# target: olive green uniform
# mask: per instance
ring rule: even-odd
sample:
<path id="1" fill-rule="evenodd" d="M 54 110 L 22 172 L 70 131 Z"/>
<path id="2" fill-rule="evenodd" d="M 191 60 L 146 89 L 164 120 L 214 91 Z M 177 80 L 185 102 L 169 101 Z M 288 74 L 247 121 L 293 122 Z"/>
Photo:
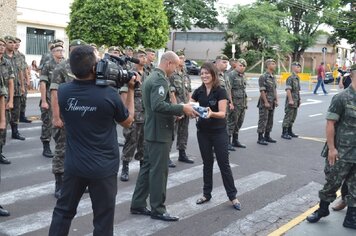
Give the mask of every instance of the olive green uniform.
<path id="1" fill-rule="evenodd" d="M 286 96 L 285 109 L 285 115 L 283 120 L 282 127 L 287 128 L 292 127 L 296 118 L 299 105 L 300 105 L 300 80 L 297 74 L 293 72 L 292 75 L 287 78 L 286 85 L 286 89 L 284 90 L 290 90 L 294 104 L 293 105 L 289 105 L 288 98 L 288 96 Z"/>
<path id="2" fill-rule="evenodd" d="M 166 212 L 166 208 L 164 204 L 166 197 L 166 192 L 168 172 L 168 165 L 169 155 L 174 129 L 174 116 L 181 116 L 183 113 L 183 105 L 171 104 L 168 79 L 163 71 L 159 68 L 155 68 L 149 77 L 144 81 L 142 89 L 143 95 L 143 100 L 145 112 L 145 118 L 144 133 L 145 141 L 144 162 L 140 170 L 136 184 L 135 190 L 132 199 L 131 208 L 139 208 L 146 207 L 148 195 L 150 198 L 150 202 L 152 214 L 162 214 Z"/>

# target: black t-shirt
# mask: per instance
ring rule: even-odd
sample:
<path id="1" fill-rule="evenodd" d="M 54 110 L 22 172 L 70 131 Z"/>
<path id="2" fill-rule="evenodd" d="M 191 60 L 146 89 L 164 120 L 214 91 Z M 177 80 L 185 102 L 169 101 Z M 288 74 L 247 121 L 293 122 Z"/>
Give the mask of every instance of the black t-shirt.
<path id="1" fill-rule="evenodd" d="M 205 107 L 210 107 L 210 108 L 213 112 L 217 112 L 219 111 L 218 102 L 221 100 L 228 100 L 227 94 L 226 90 L 222 88 L 219 86 L 216 88 L 211 89 L 211 90 L 208 96 L 207 97 L 207 93 L 205 85 L 201 85 L 200 87 L 195 90 L 191 98 L 198 102 L 200 106 Z M 197 125 L 198 129 L 205 130 L 211 130 L 222 129 L 226 127 L 226 120 L 225 118 L 221 119 L 213 118 L 206 119 L 199 117 L 199 119 Z"/>
<path id="2" fill-rule="evenodd" d="M 109 86 L 102 87 L 95 85 L 95 80 L 86 81 L 74 80 L 71 82 L 63 84 L 58 88 L 58 101 L 61 114 L 64 120 L 66 133 L 65 171 L 73 175 L 88 178 L 104 178 L 118 173 L 120 158 L 117 137 L 116 122 L 121 122 L 127 119 L 129 115 L 120 98 L 119 98 L 117 90 Z"/>

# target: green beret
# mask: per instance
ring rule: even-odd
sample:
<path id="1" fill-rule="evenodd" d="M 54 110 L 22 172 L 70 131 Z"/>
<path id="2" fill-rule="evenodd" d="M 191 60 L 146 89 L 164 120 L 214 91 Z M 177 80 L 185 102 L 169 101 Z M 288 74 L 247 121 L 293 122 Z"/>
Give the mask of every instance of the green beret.
<path id="1" fill-rule="evenodd" d="M 6 44 L 6 43 L 5 39 L 1 38 L 0 37 L 0 41 Z"/>
<path id="2" fill-rule="evenodd" d="M 16 42 L 16 39 L 12 36 L 8 35 L 4 37 L 4 39 L 6 42 L 11 41 Z"/>
<path id="3" fill-rule="evenodd" d="M 229 59 L 226 55 L 222 54 L 218 55 L 216 58 L 216 60 L 220 60 L 218 59 L 223 60 L 229 60 Z"/>
<path id="4" fill-rule="evenodd" d="M 293 61 L 291 65 L 293 66 L 297 66 L 301 67 L 301 65 L 298 61 L 294 61 L 294 63 Z"/>
<path id="5" fill-rule="evenodd" d="M 69 47 L 75 46 L 86 45 L 88 44 L 84 41 L 80 39 L 74 39 L 76 40 L 72 40 L 69 45 Z"/>
<path id="6" fill-rule="evenodd" d="M 182 49 L 180 49 L 176 51 L 177 56 L 185 56 L 184 50 Z"/>
<path id="7" fill-rule="evenodd" d="M 350 71 L 355 71 L 356 69 L 356 64 L 355 64 L 350 67 Z"/>
<path id="8" fill-rule="evenodd" d="M 62 40 L 58 39 L 54 39 L 53 42 L 54 44 L 59 43 L 63 44 L 65 42 Z"/>
<path id="9" fill-rule="evenodd" d="M 148 52 L 156 53 L 156 51 L 154 49 L 150 48 L 146 48 L 145 51 Z"/>
<path id="10" fill-rule="evenodd" d="M 247 63 L 245 59 L 241 58 L 240 57 L 237 61 L 241 64 L 245 66 L 246 68 L 247 64 Z"/>
<path id="11" fill-rule="evenodd" d="M 52 44 L 50 47 L 50 51 L 51 50 L 55 48 L 59 47 L 63 48 L 63 45 L 60 43 L 54 43 L 56 44 Z"/>
<path id="12" fill-rule="evenodd" d="M 17 37 L 15 37 L 16 42 L 21 42 L 21 39 Z"/>
<path id="13" fill-rule="evenodd" d="M 276 63 L 276 61 L 275 60 L 270 58 L 271 59 L 267 59 L 265 62 L 266 65 L 272 62 Z"/>

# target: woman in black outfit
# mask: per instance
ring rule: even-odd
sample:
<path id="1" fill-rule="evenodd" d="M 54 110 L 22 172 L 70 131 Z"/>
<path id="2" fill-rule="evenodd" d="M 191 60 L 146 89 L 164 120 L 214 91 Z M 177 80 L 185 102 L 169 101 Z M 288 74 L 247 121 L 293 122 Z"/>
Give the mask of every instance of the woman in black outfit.
<path id="1" fill-rule="evenodd" d="M 213 152 L 215 152 L 216 159 L 218 163 L 227 195 L 233 206 L 237 210 L 241 210 L 241 205 L 236 197 L 237 192 L 234 181 L 229 162 L 228 145 L 228 136 L 226 128 L 226 119 L 227 95 L 226 90 L 220 87 L 217 69 L 212 63 L 204 63 L 201 68 L 201 73 L 202 85 L 195 90 L 191 98 L 191 102 L 199 102 L 199 105 L 203 107 L 208 107 L 208 114 L 206 119 L 199 117 L 197 124 L 197 136 L 200 150 L 203 161 L 203 177 L 204 183 L 203 192 L 203 196 L 197 200 L 196 204 L 202 204 L 209 201 L 211 197 L 213 177 L 213 169 L 214 159 Z"/>

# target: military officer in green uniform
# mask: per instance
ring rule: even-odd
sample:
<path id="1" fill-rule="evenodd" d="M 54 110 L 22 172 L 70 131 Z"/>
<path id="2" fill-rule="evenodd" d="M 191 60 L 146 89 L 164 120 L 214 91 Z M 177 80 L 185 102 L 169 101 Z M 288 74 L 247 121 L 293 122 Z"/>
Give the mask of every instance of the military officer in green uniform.
<path id="1" fill-rule="evenodd" d="M 231 92 L 231 85 L 228 77 L 226 73 L 226 70 L 229 62 L 229 58 L 226 55 L 222 54 L 216 57 L 215 65 L 217 68 L 219 72 L 219 74 L 220 86 L 226 90 L 228 97 L 229 100 L 228 101 L 226 118 L 228 117 L 230 113 L 234 108 L 232 101 Z M 237 151 L 233 147 L 231 143 L 231 136 L 229 136 L 228 150 L 231 151 Z"/>
<path id="2" fill-rule="evenodd" d="M 329 206 L 336 198 L 336 193 L 340 187 L 343 181 L 345 181 L 349 190 L 346 196 L 346 201 L 348 208 L 344 219 L 343 226 L 349 228 L 356 229 L 356 143 L 356 65 L 351 66 L 351 85 L 347 88 L 334 96 L 329 107 L 326 117 L 327 121 L 326 128 L 326 135 L 327 141 L 322 152 L 322 156 L 325 157 L 325 170 L 326 182 L 322 190 L 318 191 L 320 200 L 319 207 L 314 213 L 306 218 L 311 223 L 318 222 L 321 218 L 329 215 Z"/>
<path id="3" fill-rule="evenodd" d="M 300 79 L 298 75 L 299 74 L 301 70 L 301 66 L 299 62 L 293 62 L 292 65 L 292 74 L 287 78 L 286 85 L 286 91 L 287 93 L 285 105 L 285 114 L 282 125 L 282 133 L 281 137 L 289 140 L 293 137 L 295 138 L 299 136 L 293 133 L 293 132 L 292 128 L 296 118 L 298 109 L 300 105 Z"/>
<path id="4" fill-rule="evenodd" d="M 229 81 L 231 85 L 231 90 L 232 102 L 234 109 L 230 111 L 228 118 L 228 133 L 231 138 L 232 135 L 232 146 L 242 148 L 246 148 L 246 146 L 240 143 L 238 137 L 239 131 L 242 126 L 244 120 L 245 114 L 247 107 L 246 81 L 246 79 L 244 74 L 247 64 L 244 59 L 241 58 L 236 60 L 236 65 L 234 70 L 228 74 Z"/>
<path id="5" fill-rule="evenodd" d="M 144 82 L 142 88 L 145 113 L 144 135 L 145 141 L 144 162 L 140 170 L 133 195 L 130 210 L 132 214 L 150 215 L 152 219 L 156 219 L 166 221 L 176 221 L 180 218 L 169 215 L 166 211 L 165 205 L 168 170 L 169 153 L 172 142 L 174 127 L 174 116 L 180 116 L 184 114 L 188 116 L 196 116 L 198 114 L 190 104 L 172 104 L 171 102 L 168 77 L 175 71 L 179 63 L 179 58 L 173 51 L 167 51 L 162 56 L 159 66 L 153 70 L 151 74 Z M 150 200 L 151 211 L 147 209 L 147 200 L 148 196 Z"/>
<path id="6" fill-rule="evenodd" d="M 174 103 L 178 104 L 185 103 L 189 102 L 192 90 L 191 87 L 191 81 L 186 71 L 185 66 L 185 55 L 183 50 L 179 50 L 175 52 L 179 58 L 179 64 L 175 72 L 169 77 L 170 83 L 170 91 L 174 98 Z M 179 161 L 191 164 L 195 162 L 187 157 L 186 151 L 188 140 L 189 117 L 182 115 L 184 116 L 177 117 L 175 123 L 175 132 L 177 134 L 176 139 L 176 147 L 179 152 L 178 162 Z"/>
<path id="7" fill-rule="evenodd" d="M 5 104 L 5 125 L 4 129 L 0 129 L 0 163 L 3 164 L 9 164 L 12 162 L 9 160 L 3 155 L 2 150 L 6 142 L 6 135 L 7 131 L 6 131 L 8 123 L 10 122 L 10 111 L 13 107 L 14 82 L 15 77 L 13 69 L 10 61 L 4 58 L 5 49 L 6 45 L 6 41 L 2 38 L 0 38 L 0 79 L 4 81 L 4 86 L 7 92 L 7 96 Z"/>
<path id="8" fill-rule="evenodd" d="M 60 62 L 55 68 L 53 72 L 50 87 L 51 100 L 52 116 L 52 122 L 53 128 L 52 135 L 55 141 L 55 151 L 54 156 L 52 160 L 52 171 L 55 176 L 55 197 L 59 198 L 60 194 L 60 190 L 62 185 L 64 169 L 65 147 L 65 141 L 66 143 L 64 124 L 60 114 L 59 108 L 58 101 L 57 91 L 60 84 L 72 81 L 75 77 L 71 71 L 70 66 L 69 59 Z M 78 39 L 70 41 L 69 50 L 73 50 L 77 46 L 86 45 L 85 41 Z"/>
<path id="9" fill-rule="evenodd" d="M 273 124 L 274 110 L 278 105 L 277 86 L 276 79 L 274 73 L 276 67 L 276 63 L 274 59 L 266 59 L 265 64 L 267 69 L 265 73 L 259 77 L 259 84 L 260 96 L 257 107 L 259 108 L 259 118 L 257 131 L 258 133 L 258 139 L 257 143 L 262 145 L 266 145 L 269 143 L 274 143 L 278 142 L 270 137 L 270 133 L 272 130 Z"/>
<path id="10" fill-rule="evenodd" d="M 139 64 L 135 64 L 133 69 L 137 74 L 136 82 L 134 90 L 134 121 L 129 128 L 123 128 L 123 134 L 125 138 L 125 141 L 122 152 L 122 171 L 120 177 L 121 181 L 129 181 L 129 164 L 133 158 L 139 161 L 141 166 L 142 164 L 144 152 L 144 113 L 142 97 L 142 83 L 145 79 L 146 75 L 144 69 L 146 62 L 146 53 L 143 49 L 139 49 L 134 52 L 134 57 L 140 61 Z M 124 86 L 120 88 L 120 93 L 123 101 L 126 101 L 127 91 L 128 93 L 128 87 L 126 83 Z"/>

